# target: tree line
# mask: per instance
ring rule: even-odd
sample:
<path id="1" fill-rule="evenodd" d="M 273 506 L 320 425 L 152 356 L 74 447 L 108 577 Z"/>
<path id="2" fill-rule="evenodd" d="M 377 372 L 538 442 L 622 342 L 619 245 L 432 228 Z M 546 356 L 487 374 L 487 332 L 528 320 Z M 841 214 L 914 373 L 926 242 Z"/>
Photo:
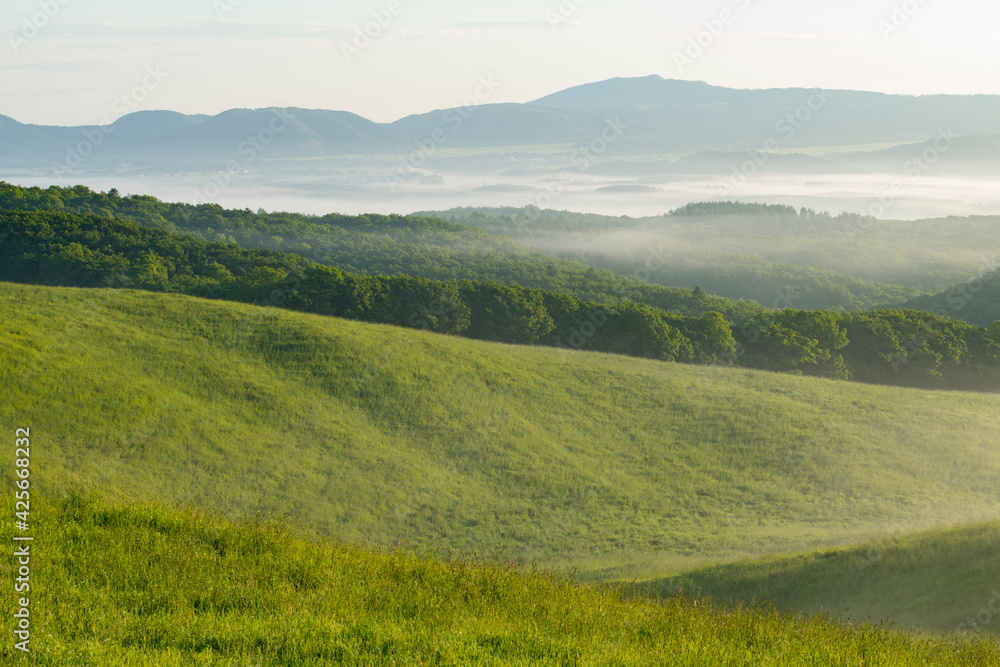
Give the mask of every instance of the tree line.
<path id="1" fill-rule="evenodd" d="M 606 352 L 667 361 L 731 365 L 765 370 L 906 386 L 997 390 L 1000 386 L 1000 322 L 986 328 L 914 310 L 895 309 L 850 313 L 799 310 L 759 311 L 751 316 L 728 320 L 712 310 L 693 317 L 624 299 L 616 302 L 585 301 L 563 292 L 466 279 L 443 281 L 407 276 L 370 276 L 326 266 L 291 253 L 262 249 L 251 249 L 139 225 L 129 220 L 56 211 L 1 211 L 0 220 L 0 281 L 83 287 L 125 287 L 276 306 L 306 312 L 420 329 L 490 341 Z M 708 298 L 696 290 L 693 300 Z"/>
<path id="2" fill-rule="evenodd" d="M 163 202 L 149 195 L 121 195 L 115 189 L 103 194 L 82 186 L 69 187 L 26 188 L 0 182 L 0 210 L 58 211 L 127 219 L 140 225 L 215 242 L 237 244 L 244 248 L 279 250 L 352 273 L 372 275 L 403 275 L 444 281 L 464 279 L 535 288 L 568 294 L 585 301 L 608 303 L 637 302 L 695 317 L 713 310 L 731 319 L 749 316 L 763 309 L 754 301 L 735 301 L 712 295 L 695 296 L 691 289 L 650 283 L 643 265 L 646 258 L 629 267 L 624 276 L 532 249 L 504 237 L 431 217 L 371 214 L 350 216 L 333 213 L 321 216 L 224 208 L 215 204 L 194 205 Z"/>

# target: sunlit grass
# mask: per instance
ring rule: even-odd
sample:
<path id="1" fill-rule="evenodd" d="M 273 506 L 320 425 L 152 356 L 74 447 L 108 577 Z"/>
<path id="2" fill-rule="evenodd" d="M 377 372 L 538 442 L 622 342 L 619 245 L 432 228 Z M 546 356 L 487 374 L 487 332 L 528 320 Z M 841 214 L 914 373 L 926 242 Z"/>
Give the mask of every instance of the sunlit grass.
<path id="1" fill-rule="evenodd" d="M 65 497 L 35 496 L 31 664 L 63 666 L 168 665 L 529 665 L 998 665 L 998 644 L 967 638 L 920 638 L 871 626 L 845 627 L 821 618 L 801 620 L 770 611 L 722 611 L 675 596 L 662 603 L 623 599 L 613 591 L 591 589 L 554 574 L 508 566 L 446 561 L 401 550 L 374 550 L 304 539 L 276 523 L 229 522 L 192 510 L 172 511 L 156 506 L 110 506 L 87 494 L 73 493 Z M 22 664 L 8 640 L 0 646 L 0 656 L 10 664 Z M 0 596 L 5 609 L 12 609 L 13 595 L 8 585 Z M 0 562 L 5 581 L 11 581 L 10 558 Z M 6 496 L 1 509 L 13 511 Z"/>
<path id="2" fill-rule="evenodd" d="M 993 522 L 909 535 L 888 532 L 872 542 L 860 546 L 738 562 L 700 569 L 650 584 L 637 584 L 634 589 L 657 596 L 669 596 L 683 589 L 690 594 L 708 595 L 722 603 L 730 602 L 775 604 L 785 610 L 809 613 L 830 612 L 851 620 L 890 619 L 898 625 L 922 630 L 982 632 L 1000 636 L 1000 523 Z"/>
<path id="3" fill-rule="evenodd" d="M 145 293 L 0 285 L 0 423 L 33 428 L 33 471 L 41 488 L 93 487 L 110 498 L 187 503 L 232 517 L 271 513 L 334 538 L 374 545 L 404 544 L 463 556 L 477 553 L 583 569 L 588 575 L 624 579 L 669 574 L 676 557 L 698 561 L 850 543 L 885 532 L 994 517 L 998 508 L 1000 396 L 879 387 L 750 371 L 692 367 L 612 356 L 500 345 L 243 305 Z M 11 466 L 0 466 L 0 481 L 9 482 Z"/>

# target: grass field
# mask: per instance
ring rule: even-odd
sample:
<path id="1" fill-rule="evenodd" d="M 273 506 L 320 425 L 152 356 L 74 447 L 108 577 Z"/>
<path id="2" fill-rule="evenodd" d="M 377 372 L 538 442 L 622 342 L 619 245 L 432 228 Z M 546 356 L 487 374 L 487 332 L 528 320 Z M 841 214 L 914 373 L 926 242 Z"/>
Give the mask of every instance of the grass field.
<path id="1" fill-rule="evenodd" d="M 155 506 L 110 506 L 84 493 L 34 495 L 30 659 L 18 655 L 9 640 L 0 644 L 3 663 L 47 666 L 314 665 L 748 665 L 967 665 L 980 667 L 1000 664 L 998 644 L 975 637 L 920 637 L 869 626 L 848 627 L 820 618 L 801 620 L 774 612 L 723 611 L 675 597 L 660 605 L 647 600 L 626 600 L 612 590 L 592 590 L 553 574 L 510 567 L 437 560 L 402 550 L 374 550 L 304 539 L 276 523 L 227 522 L 199 512 L 169 510 Z M 0 596 L 6 609 L 15 607 L 10 586 Z M 0 560 L 5 581 L 12 580 L 10 558 Z M 0 508 L 12 513 L 12 503 L 5 494 Z M 5 614 L 6 636 L 14 619 Z"/>
<path id="2" fill-rule="evenodd" d="M 998 516 L 1000 396 L 877 387 L 750 371 L 691 367 L 610 356 L 507 346 L 235 304 L 137 292 L 62 289 L 1 285 L 0 295 L 0 423 L 33 429 L 35 478 L 42 489 L 93 488 L 115 500 L 164 501 L 237 517 L 268 513 L 335 539 L 373 545 L 403 544 L 466 556 L 481 554 L 581 569 L 587 578 L 650 578 L 734 558 L 852 543 L 886 533 Z M 12 470 L 0 466 L 0 479 L 9 484 Z"/>
<path id="3" fill-rule="evenodd" d="M 140 292 L 0 285 L 0 420 L 8 429 L 31 428 L 33 665 L 551 664 L 556 665 L 1000 665 L 996 637 L 1000 487 L 999 396 L 899 389 L 741 370 L 683 366 L 615 356 L 500 345 L 251 306 Z M 578 582 L 658 578 L 635 586 L 654 597 L 623 597 L 619 588 Z M 963 635 L 910 633 L 856 622 L 871 618 L 927 630 L 973 630 Z M 0 469 L 3 487 L 12 489 L 14 461 Z M 0 559 L 0 574 L 12 581 L 13 559 Z M 17 659 L 9 641 L 0 648 L 1 662 Z M 1 603 L 15 609 L 14 591 L 4 586 Z M 12 492 L 0 507 L 13 516 Z"/>
<path id="4" fill-rule="evenodd" d="M 133 293 L 5 287 L 3 295 L 8 362 L 4 364 L 5 409 L 42 435 L 38 475 L 59 488 L 67 482 L 87 484 L 130 498 L 164 498 L 237 514 L 273 511 L 337 537 L 383 544 L 403 541 L 466 553 L 479 550 L 553 563 L 565 558 L 603 564 L 625 554 L 730 555 L 866 536 L 896 526 L 962 521 L 995 513 L 1000 456 L 993 445 L 999 397 L 893 390 L 742 371 L 702 369 L 603 356 L 491 345 L 388 328 L 189 299 Z"/>
<path id="5" fill-rule="evenodd" d="M 968 631 L 1000 635 L 1000 523 L 993 522 L 907 535 L 889 533 L 870 543 L 855 547 L 760 559 L 709 567 L 636 587 L 655 596 L 667 597 L 683 590 L 689 595 L 708 596 L 721 603 L 774 604 L 781 610 L 835 614 L 846 620 L 889 619 L 900 626 L 927 631 Z"/>

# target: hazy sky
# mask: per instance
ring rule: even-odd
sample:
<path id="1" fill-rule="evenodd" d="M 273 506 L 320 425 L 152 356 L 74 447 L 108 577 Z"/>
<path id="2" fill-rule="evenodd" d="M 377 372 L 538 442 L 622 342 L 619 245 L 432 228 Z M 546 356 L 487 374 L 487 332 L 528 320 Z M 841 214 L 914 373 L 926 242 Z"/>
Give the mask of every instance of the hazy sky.
<path id="1" fill-rule="evenodd" d="M 1000 4 L 982 0 L 842 0 L 838 3 L 782 0 L 722 0 L 711 2 L 648 0 L 507 0 L 488 4 L 454 0 L 377 0 L 369 3 L 320 0 L 153 0 L 4 0 L 0 14 L 4 43 L 0 44 L 0 112 L 23 122 L 58 124 L 105 123 L 132 109 L 171 109 L 189 113 L 216 113 L 232 107 L 291 106 L 349 110 L 380 122 L 461 103 L 475 92 L 483 76 L 498 84 L 486 102 L 524 102 L 573 85 L 620 76 L 661 75 L 735 87 L 815 86 L 906 93 L 1000 93 Z M 365 26 L 373 36 L 368 43 L 355 37 Z M 700 38 L 705 47 L 691 48 L 689 40 Z"/>

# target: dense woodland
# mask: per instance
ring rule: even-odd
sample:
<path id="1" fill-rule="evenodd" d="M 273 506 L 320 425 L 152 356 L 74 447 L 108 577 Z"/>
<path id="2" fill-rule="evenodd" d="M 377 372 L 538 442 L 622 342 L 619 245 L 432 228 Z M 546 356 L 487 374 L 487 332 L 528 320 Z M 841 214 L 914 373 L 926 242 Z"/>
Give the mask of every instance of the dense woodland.
<path id="1" fill-rule="evenodd" d="M 293 254 L 269 250 L 247 250 L 230 243 L 212 242 L 141 226 L 126 220 L 52 211 L 0 212 L 0 259 L 0 281 L 86 287 L 126 287 L 277 306 L 371 322 L 391 324 L 506 343 L 554 345 L 666 360 L 710 362 L 728 355 L 735 343 L 722 315 L 710 311 L 697 318 L 677 315 L 643 304 L 624 301 L 617 304 L 585 303 L 570 295 L 522 287 L 467 280 L 445 282 L 404 276 L 367 276 L 320 265 Z"/>
<path id="2" fill-rule="evenodd" d="M 648 274 L 649 282 L 664 285 L 699 285 L 709 293 L 733 299 L 750 299 L 767 306 L 851 311 L 904 306 L 929 293 L 936 293 L 997 268 L 999 218 L 986 216 L 924 221 L 884 221 L 848 213 L 836 215 L 788 206 L 729 202 L 693 203 L 660 216 L 641 218 L 616 217 L 524 207 L 462 208 L 423 214 L 509 237 L 547 252 L 620 275 L 630 275 L 649 257 L 651 248 L 671 259 Z M 962 311 L 949 310 L 952 316 L 979 324 L 990 324 L 974 318 L 973 309 Z"/>
<path id="3" fill-rule="evenodd" d="M 916 310 L 890 309 L 849 313 L 826 311 L 752 309 L 714 298 L 698 290 L 687 290 L 682 301 L 693 314 L 660 308 L 619 295 L 616 300 L 583 300 L 571 293 L 467 278 L 444 281 L 401 275 L 367 275 L 312 261 L 299 254 L 259 248 L 245 249 L 230 239 L 207 240 L 179 230 L 166 216 L 154 221 L 157 209 L 188 220 L 188 226 L 206 225 L 205 231 L 243 226 L 249 235 L 325 224 L 342 230 L 363 229 L 419 236 L 422 232 L 466 234 L 463 228 L 436 220 L 395 216 L 329 216 L 321 218 L 165 204 L 153 198 L 93 193 L 84 188 L 36 190 L 4 186 L 4 211 L 0 213 L 0 281 L 86 287 L 126 287 L 277 306 L 320 314 L 421 329 L 491 341 L 609 352 L 668 361 L 719 364 L 896 385 L 1000 390 L 1000 322 L 986 328 Z M 159 228 L 114 216 L 136 209 Z M 85 213 L 75 212 L 105 200 L 115 205 Z M 719 312 L 711 308 L 719 302 L 731 306 Z M 480 268 L 473 263 L 469 272 L 474 278 Z"/>
<path id="4" fill-rule="evenodd" d="M 322 216 L 227 209 L 212 203 L 198 206 L 162 202 L 151 196 L 119 196 L 117 192 L 99 193 L 82 186 L 70 188 L 21 188 L 0 182 L 0 210 L 61 211 L 127 219 L 145 226 L 215 242 L 239 244 L 242 248 L 279 250 L 352 273 L 372 275 L 402 275 L 443 281 L 463 279 L 535 288 L 569 294 L 581 300 L 606 303 L 635 302 L 696 317 L 713 310 L 729 318 L 746 318 L 762 309 L 756 302 L 730 300 L 649 282 L 641 263 L 631 267 L 624 276 L 551 255 L 477 229 L 421 216 L 377 215 L 347 216 L 336 214 Z"/>

